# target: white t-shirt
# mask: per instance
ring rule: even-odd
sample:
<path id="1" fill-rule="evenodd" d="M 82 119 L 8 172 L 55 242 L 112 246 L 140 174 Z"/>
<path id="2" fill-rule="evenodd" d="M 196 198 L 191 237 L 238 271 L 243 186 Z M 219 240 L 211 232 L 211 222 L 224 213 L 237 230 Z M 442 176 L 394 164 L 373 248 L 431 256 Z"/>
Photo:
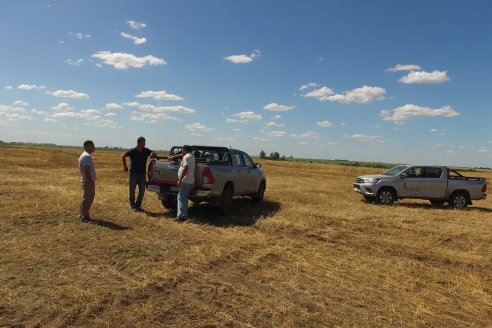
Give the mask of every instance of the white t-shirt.
<path id="1" fill-rule="evenodd" d="M 191 153 L 187 153 L 182 159 L 180 167 L 178 173 L 178 178 L 181 179 L 182 177 L 183 172 L 186 166 L 188 166 L 188 171 L 186 175 L 182 181 L 187 184 L 194 184 L 195 182 L 195 159 L 194 157 Z"/>
<path id="2" fill-rule="evenodd" d="M 90 168 L 90 172 L 92 181 L 96 181 L 96 175 L 94 163 L 91 155 L 85 151 L 84 151 L 79 158 L 79 168 L 82 182 L 86 182 L 85 171 L 85 166 L 89 166 Z"/>

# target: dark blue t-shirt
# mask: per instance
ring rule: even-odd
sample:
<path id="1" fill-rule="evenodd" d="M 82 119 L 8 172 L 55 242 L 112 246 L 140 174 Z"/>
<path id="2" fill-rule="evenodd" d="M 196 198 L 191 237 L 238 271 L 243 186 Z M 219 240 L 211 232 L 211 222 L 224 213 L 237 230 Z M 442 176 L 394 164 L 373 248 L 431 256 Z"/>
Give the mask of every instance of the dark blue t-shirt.
<path id="1" fill-rule="evenodd" d="M 129 156 L 131 160 L 131 163 L 130 172 L 135 173 L 145 174 L 146 172 L 146 165 L 148 157 L 151 155 L 152 151 L 148 148 L 144 148 L 142 151 L 138 151 L 136 147 L 135 147 L 126 152 L 125 155 Z"/>

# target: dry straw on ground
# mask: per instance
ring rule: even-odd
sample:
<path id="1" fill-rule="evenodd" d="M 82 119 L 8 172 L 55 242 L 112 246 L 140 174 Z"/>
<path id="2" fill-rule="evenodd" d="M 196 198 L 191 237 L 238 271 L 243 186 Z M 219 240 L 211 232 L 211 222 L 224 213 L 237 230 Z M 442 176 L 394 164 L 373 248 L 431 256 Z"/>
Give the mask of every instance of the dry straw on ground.
<path id="1" fill-rule="evenodd" d="M 487 327 L 492 323 L 492 200 L 477 201 L 469 210 L 459 211 L 433 208 L 425 201 L 402 201 L 394 206 L 385 207 L 363 202 L 361 197 L 351 190 L 354 176 L 382 170 L 318 164 L 263 161 L 263 167 L 268 177 L 266 199 L 262 205 L 254 205 L 247 198 L 235 200 L 235 209 L 230 217 L 220 217 L 207 205 L 192 205 L 191 220 L 183 223 L 174 221 L 173 215 L 163 208 L 154 193 L 146 193 L 143 213 L 131 212 L 127 203 L 127 178 L 121 167 L 118 153 L 97 151 L 94 155 L 98 176 L 96 198 L 92 211 L 95 223 L 85 225 L 78 222 L 77 213 L 81 192 L 77 167 L 80 149 L 64 148 L 18 147 L 2 145 L 0 151 L 0 326 L 105 327 L 268 327 L 396 326 Z M 491 170 L 472 173 L 492 180 Z"/>

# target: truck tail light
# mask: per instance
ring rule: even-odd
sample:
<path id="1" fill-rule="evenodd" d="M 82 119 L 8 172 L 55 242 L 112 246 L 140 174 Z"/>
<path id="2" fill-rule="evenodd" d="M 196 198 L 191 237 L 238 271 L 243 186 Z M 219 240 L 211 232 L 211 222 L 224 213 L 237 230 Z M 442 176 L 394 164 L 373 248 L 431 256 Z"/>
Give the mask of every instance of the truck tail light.
<path id="1" fill-rule="evenodd" d="M 203 170 L 202 177 L 202 183 L 205 184 L 212 184 L 214 183 L 214 179 L 211 169 L 207 167 L 206 166 Z"/>
<path id="2" fill-rule="evenodd" d="M 148 178 L 148 181 L 151 181 L 153 177 L 153 166 L 154 162 L 153 160 L 149 163 L 148 168 L 147 174 Z"/>
<path id="3" fill-rule="evenodd" d="M 486 182 L 481 190 L 482 193 L 483 191 L 483 193 L 487 192 L 487 185 Z"/>

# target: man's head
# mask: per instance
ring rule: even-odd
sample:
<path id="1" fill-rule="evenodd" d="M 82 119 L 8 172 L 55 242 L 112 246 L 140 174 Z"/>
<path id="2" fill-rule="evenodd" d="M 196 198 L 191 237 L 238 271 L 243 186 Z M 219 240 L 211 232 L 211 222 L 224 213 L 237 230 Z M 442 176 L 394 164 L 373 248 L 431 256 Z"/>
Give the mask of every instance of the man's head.
<path id="1" fill-rule="evenodd" d="M 146 146 L 145 145 L 146 141 L 144 137 L 140 136 L 137 140 L 137 147 L 138 147 L 142 148 Z"/>
<path id="2" fill-rule="evenodd" d="M 191 146 L 187 145 L 184 145 L 182 148 L 183 155 L 184 154 L 186 154 L 191 152 L 192 151 Z"/>
<path id="3" fill-rule="evenodd" d="M 94 152 L 95 150 L 95 146 L 93 141 L 91 140 L 86 140 L 83 145 L 85 150 L 86 151 L 90 154 Z"/>

